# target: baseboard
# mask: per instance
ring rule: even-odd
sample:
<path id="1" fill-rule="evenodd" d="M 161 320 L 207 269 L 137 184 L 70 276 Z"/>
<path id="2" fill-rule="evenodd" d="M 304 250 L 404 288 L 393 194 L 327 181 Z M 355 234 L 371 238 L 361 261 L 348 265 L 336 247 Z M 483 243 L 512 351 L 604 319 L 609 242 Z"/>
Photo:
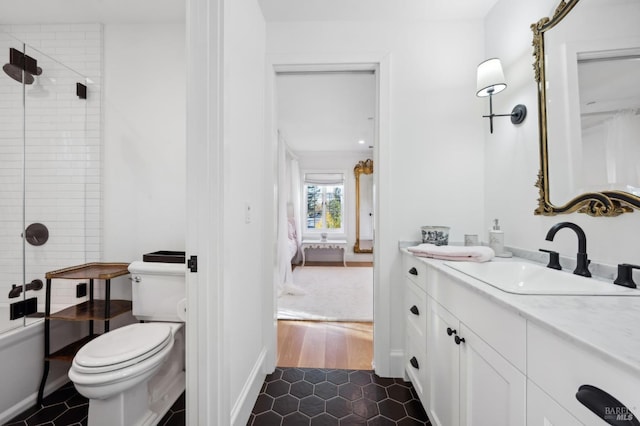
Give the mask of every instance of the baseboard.
<path id="1" fill-rule="evenodd" d="M 248 421 L 265 378 L 264 370 L 263 366 L 266 359 L 267 349 L 263 348 L 256 361 L 250 373 L 248 378 L 243 387 L 238 398 L 235 403 L 230 413 L 231 425 L 246 425 Z"/>
<path id="2" fill-rule="evenodd" d="M 5 424 L 18 415 L 37 404 L 37 400 L 38 392 L 36 391 L 0 414 L 0 424 Z M 59 388 L 69 381 L 68 376 L 64 374 L 54 380 L 47 381 L 47 385 L 45 387 L 44 395 L 46 396 Z"/>
<path id="3" fill-rule="evenodd" d="M 344 265 L 342 261 L 307 261 L 304 266 L 308 266 L 343 267 Z M 346 261 L 346 265 L 349 267 L 373 267 L 373 262 L 369 261 Z M 303 267 L 300 265 L 296 265 L 292 264 L 292 269 L 295 269 L 297 267 Z"/>
<path id="4" fill-rule="evenodd" d="M 404 377 L 405 364 L 404 357 L 404 351 L 400 349 L 392 350 L 390 352 L 389 364 L 391 377 L 399 378 Z"/>

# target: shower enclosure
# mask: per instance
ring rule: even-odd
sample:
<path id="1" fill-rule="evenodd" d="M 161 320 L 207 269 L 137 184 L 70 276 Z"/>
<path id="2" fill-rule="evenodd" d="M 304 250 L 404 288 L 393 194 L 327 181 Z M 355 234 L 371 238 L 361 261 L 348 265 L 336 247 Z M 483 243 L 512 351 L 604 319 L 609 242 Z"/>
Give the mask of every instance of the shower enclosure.
<path id="1" fill-rule="evenodd" d="M 44 48 L 34 48 L 0 29 L 0 64 L 4 64 L 0 77 L 0 337 L 9 330 L 24 327 L 38 320 L 44 310 L 45 290 L 42 285 L 46 272 L 91 261 L 94 256 L 86 254 L 99 252 L 99 212 L 100 194 L 99 137 L 87 137 L 87 79 L 64 64 L 43 52 Z M 75 282 L 60 290 L 57 286 L 53 304 L 59 306 L 76 304 Z M 64 58 L 65 51 L 61 51 L 58 57 Z"/>

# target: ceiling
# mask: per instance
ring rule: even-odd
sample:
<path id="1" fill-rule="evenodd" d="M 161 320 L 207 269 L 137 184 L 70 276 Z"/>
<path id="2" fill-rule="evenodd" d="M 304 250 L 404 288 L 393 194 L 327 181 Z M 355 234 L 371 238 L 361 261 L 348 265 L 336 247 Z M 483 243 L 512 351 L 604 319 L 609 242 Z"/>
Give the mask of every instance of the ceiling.
<path id="1" fill-rule="evenodd" d="M 267 22 L 292 21 L 423 21 L 465 19 L 480 19 L 485 17 L 498 0 L 385 0 L 258 0 Z"/>
<path id="2" fill-rule="evenodd" d="M 289 146 L 294 152 L 340 151 L 361 152 L 370 152 L 374 143 L 375 85 L 375 75 L 371 72 L 352 72 L 326 73 L 310 73 L 278 74 L 276 79 L 278 128 Z"/>
<path id="3" fill-rule="evenodd" d="M 373 144 L 375 85 L 373 75 L 332 74 L 323 76 L 292 76 L 290 81 L 278 80 L 280 127 L 292 148 L 298 151 L 330 150 L 335 151 L 357 151 L 368 150 Z M 424 21 L 483 18 L 498 0 L 489 0 L 396 0 L 257 0 L 267 22 L 316 21 Z M 186 18 L 185 10 L 187 0 L 25 0 L 11 1 L 0 1 L 0 24 L 93 23 L 184 22 Z M 365 145 L 358 145 L 357 140 L 365 140 Z"/>
<path id="4" fill-rule="evenodd" d="M 186 0 L 21 0 L 15 1 L 1 0 L 0 5 L 0 24 L 34 24 L 77 23 L 125 23 L 148 22 L 184 22 Z"/>
<path id="5" fill-rule="evenodd" d="M 257 0 L 267 22 L 302 21 L 419 21 L 483 18 L 498 0 L 404 0 L 400 2 L 396 0 Z M 186 0 L 19 0 L 15 1 L 3 0 L 0 4 L 0 24 L 82 23 L 100 22 L 105 23 L 168 22 L 184 21 Z"/>

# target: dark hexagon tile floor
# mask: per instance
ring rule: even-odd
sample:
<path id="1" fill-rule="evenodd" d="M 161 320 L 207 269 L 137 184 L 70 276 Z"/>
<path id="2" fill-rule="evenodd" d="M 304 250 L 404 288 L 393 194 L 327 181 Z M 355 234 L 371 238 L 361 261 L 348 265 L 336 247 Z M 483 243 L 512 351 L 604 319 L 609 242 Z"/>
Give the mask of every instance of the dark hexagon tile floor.
<path id="1" fill-rule="evenodd" d="M 43 399 L 43 407 L 35 406 L 25 411 L 4 425 L 7 426 L 29 426 L 36 425 L 59 426 L 87 426 L 88 404 L 88 400 L 79 394 L 71 382 L 69 382 Z M 173 405 L 163 418 L 158 424 L 160 426 L 181 426 L 185 425 L 185 394 L 183 393 Z"/>
<path id="2" fill-rule="evenodd" d="M 291 426 L 342 425 L 430 425 L 429 420 L 419 400 L 411 383 L 401 379 L 381 378 L 372 371 L 354 370 L 338 370 L 299 368 L 278 368 L 266 378 L 247 425 L 252 426 Z"/>
<path id="3" fill-rule="evenodd" d="M 292 368 L 276 368 L 275 372 L 266 378 L 247 425 L 256 426 L 377 425 L 430 425 L 428 418 L 411 384 L 400 379 L 380 378 L 371 371 Z M 77 393 L 72 383 L 67 383 L 44 399 L 42 407 L 32 407 L 14 418 L 4 426 L 29 426 L 33 425 L 76 426 L 87 425 L 88 400 Z M 160 426 L 185 426 L 185 397 L 183 393 L 160 422 Z"/>

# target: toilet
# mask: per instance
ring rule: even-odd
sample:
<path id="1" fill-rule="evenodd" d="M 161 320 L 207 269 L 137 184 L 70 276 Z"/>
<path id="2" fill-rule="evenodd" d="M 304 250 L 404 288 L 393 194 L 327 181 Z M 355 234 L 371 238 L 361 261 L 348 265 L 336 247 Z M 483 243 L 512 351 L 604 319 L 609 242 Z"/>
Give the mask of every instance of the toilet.
<path id="1" fill-rule="evenodd" d="M 186 264 L 137 261 L 128 266 L 132 282 L 132 313 L 137 319 L 146 321 L 121 327 L 95 338 L 80 349 L 74 358 L 68 375 L 79 393 L 89 399 L 88 426 L 119 426 L 156 425 L 185 389 L 185 342 L 184 333 Z"/>

